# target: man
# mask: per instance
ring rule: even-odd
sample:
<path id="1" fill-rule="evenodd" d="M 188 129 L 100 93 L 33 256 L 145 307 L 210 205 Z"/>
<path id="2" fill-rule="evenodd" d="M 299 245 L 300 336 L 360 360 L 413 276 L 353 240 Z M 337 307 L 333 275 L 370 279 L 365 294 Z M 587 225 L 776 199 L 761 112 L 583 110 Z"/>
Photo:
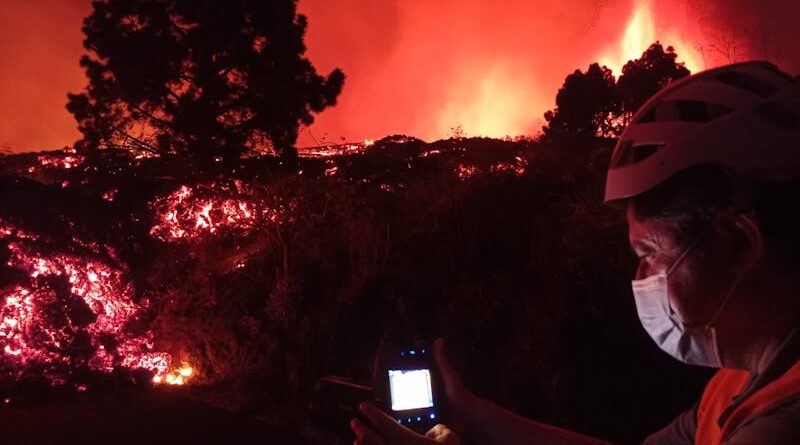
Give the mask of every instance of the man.
<path id="1" fill-rule="evenodd" d="M 605 202 L 626 208 L 630 243 L 640 260 L 632 285 L 638 315 L 644 328 L 663 351 L 687 364 L 719 368 L 696 405 L 677 417 L 671 424 L 645 440 L 646 445 L 696 445 L 800 444 L 800 297 L 800 196 L 800 86 L 797 80 L 765 62 L 746 62 L 713 69 L 673 82 L 649 100 L 632 119 L 613 152 L 606 184 Z M 360 444 L 457 444 L 463 436 L 481 444 L 603 444 L 607 442 L 523 418 L 469 392 L 445 357 L 440 340 L 435 344 L 435 355 L 445 381 L 452 428 L 437 424 L 426 436 L 414 434 L 368 403 L 360 407 L 372 425 L 354 420 L 351 425 Z"/>

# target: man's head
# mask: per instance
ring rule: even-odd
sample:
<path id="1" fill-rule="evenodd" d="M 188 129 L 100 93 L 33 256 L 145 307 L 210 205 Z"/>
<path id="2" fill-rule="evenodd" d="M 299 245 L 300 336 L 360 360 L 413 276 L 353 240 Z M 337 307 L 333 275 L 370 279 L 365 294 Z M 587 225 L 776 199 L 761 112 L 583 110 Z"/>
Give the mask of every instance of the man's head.
<path id="1" fill-rule="evenodd" d="M 782 277 L 800 276 L 800 231 L 796 228 L 800 217 L 800 181 L 763 182 L 745 183 L 735 181 L 730 172 L 718 166 L 706 165 L 691 168 L 676 175 L 654 189 L 626 200 L 630 243 L 639 260 L 635 278 L 640 279 L 666 270 L 692 241 L 702 238 L 670 276 L 670 293 L 674 310 L 688 324 L 701 325 L 712 317 L 726 289 L 739 273 L 751 272 L 749 278 L 756 279 L 765 273 Z"/>
<path id="2" fill-rule="evenodd" d="M 744 336 L 756 325 L 773 321 L 776 313 L 761 309 L 778 303 L 778 295 L 758 299 L 757 292 L 777 294 L 766 283 L 785 288 L 784 279 L 794 280 L 800 268 L 800 231 L 795 229 L 800 213 L 800 87 L 796 80 L 763 61 L 727 66 L 701 73 L 673 83 L 650 99 L 636 114 L 615 148 L 607 178 L 605 202 L 626 205 L 630 244 L 640 259 L 636 280 L 671 270 L 668 283 L 669 306 L 687 326 L 705 326 L 714 318 L 732 289 L 736 290 L 735 301 L 725 302 L 725 315 L 716 320 L 729 345 L 738 343 L 729 326 L 740 325 L 739 333 Z"/>

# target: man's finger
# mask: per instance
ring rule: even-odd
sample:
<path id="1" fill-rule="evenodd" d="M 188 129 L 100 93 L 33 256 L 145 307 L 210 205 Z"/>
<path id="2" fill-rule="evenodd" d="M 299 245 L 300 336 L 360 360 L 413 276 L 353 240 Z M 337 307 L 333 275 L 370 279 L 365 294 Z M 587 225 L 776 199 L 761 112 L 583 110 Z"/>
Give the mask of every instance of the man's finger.
<path id="1" fill-rule="evenodd" d="M 446 426 L 442 424 L 437 424 L 429 430 L 425 436 L 443 445 L 456 444 L 461 444 L 457 434 L 454 433 L 451 429 Z"/>
<path id="2" fill-rule="evenodd" d="M 443 424 L 437 424 L 427 431 L 425 435 L 427 437 L 435 440 L 450 430 Z"/>
<path id="3" fill-rule="evenodd" d="M 410 430 L 397 423 L 396 420 L 369 402 L 364 402 L 360 404 L 359 409 L 379 433 L 387 438 L 391 443 L 410 443 L 416 439 L 417 435 Z"/>
<path id="4" fill-rule="evenodd" d="M 365 424 L 357 419 L 352 419 L 350 423 L 351 428 L 356 436 L 356 442 L 360 445 L 386 445 L 389 443 L 381 437 Z"/>

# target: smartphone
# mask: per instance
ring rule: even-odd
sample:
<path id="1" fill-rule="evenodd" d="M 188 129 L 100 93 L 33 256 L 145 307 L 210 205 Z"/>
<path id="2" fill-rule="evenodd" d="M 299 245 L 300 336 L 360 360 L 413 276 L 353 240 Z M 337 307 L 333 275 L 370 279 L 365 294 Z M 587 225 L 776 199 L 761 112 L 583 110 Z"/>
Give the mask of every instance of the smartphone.
<path id="1" fill-rule="evenodd" d="M 360 403 L 366 401 L 376 403 L 375 392 L 372 386 L 366 385 L 341 376 L 326 376 L 316 382 L 309 407 L 312 421 L 320 428 L 340 435 L 344 437 L 351 437 L 349 423 L 351 419 L 356 418 L 366 421 L 357 409 Z"/>
<path id="2" fill-rule="evenodd" d="M 443 414 L 442 382 L 436 368 L 429 341 L 418 341 L 403 345 L 383 345 L 380 352 L 376 386 L 382 393 L 383 408 L 399 423 L 413 430 L 423 433 L 441 421 Z"/>

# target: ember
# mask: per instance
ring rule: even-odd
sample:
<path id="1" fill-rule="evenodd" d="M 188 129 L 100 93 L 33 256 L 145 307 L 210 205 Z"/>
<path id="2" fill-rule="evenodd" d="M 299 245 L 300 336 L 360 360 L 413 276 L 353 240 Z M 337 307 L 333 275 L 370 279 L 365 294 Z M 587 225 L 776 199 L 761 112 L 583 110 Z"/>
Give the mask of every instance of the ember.
<path id="1" fill-rule="evenodd" d="M 473 165 L 469 165 L 459 164 L 456 169 L 456 173 L 459 179 L 466 180 L 477 174 L 479 171 L 478 167 Z"/>
<path id="2" fill-rule="evenodd" d="M 518 176 L 520 176 L 524 174 L 527 168 L 527 161 L 523 158 L 519 156 L 515 156 L 515 163 L 507 162 L 500 162 L 491 166 L 490 168 L 490 172 L 495 173 L 513 173 Z"/>
<path id="3" fill-rule="evenodd" d="M 300 152 L 301 156 L 312 158 L 321 158 L 333 156 L 339 156 L 362 153 L 376 144 L 374 140 L 367 139 L 363 142 L 357 143 L 332 144 L 305 148 Z"/>

